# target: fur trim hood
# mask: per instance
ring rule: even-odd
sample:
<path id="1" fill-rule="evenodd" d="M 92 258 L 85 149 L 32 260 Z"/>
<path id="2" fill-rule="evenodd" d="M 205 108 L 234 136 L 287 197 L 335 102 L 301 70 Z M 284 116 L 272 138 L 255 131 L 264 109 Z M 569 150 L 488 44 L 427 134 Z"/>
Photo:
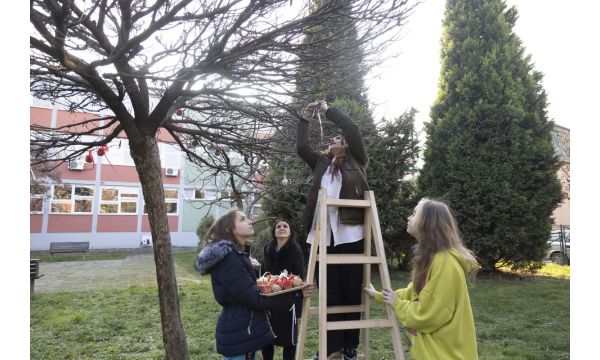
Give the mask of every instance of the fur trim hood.
<path id="1" fill-rule="evenodd" d="M 195 263 L 195 269 L 202 273 L 208 273 L 213 266 L 214 266 L 227 256 L 230 252 L 235 251 L 233 243 L 229 240 L 217 240 L 219 241 L 212 242 L 205 246 L 199 253 L 196 258 Z"/>

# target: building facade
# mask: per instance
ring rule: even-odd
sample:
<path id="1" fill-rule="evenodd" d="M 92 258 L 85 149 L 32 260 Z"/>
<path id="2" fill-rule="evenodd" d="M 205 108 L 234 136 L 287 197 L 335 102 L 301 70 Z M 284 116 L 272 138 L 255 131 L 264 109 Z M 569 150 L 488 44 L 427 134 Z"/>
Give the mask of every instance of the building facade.
<path id="1" fill-rule="evenodd" d="M 560 167 L 557 173 L 557 177 L 561 183 L 563 192 L 566 196 L 555 210 L 553 214 L 554 228 L 560 228 L 560 226 L 570 226 L 570 129 L 557 125 L 555 125 L 552 133 L 552 139 L 556 154 L 560 163 Z"/>
<path id="2" fill-rule="evenodd" d="M 51 242 L 90 241 L 90 249 L 107 249 L 134 248 L 151 245 L 150 226 L 144 204 L 141 186 L 133 161 L 129 153 L 128 140 L 123 136 L 112 140 L 103 156 L 95 149 L 89 152 L 86 157 L 60 165 L 56 170 L 61 182 L 46 181 L 45 186 L 32 186 L 30 193 L 30 250 L 48 250 Z M 231 201 L 218 199 L 228 197 L 228 189 L 217 179 L 208 178 L 195 164 L 190 163 L 176 146 L 171 136 L 164 131 L 158 136 L 166 205 L 172 246 L 194 247 L 199 243 L 195 231 L 200 221 L 210 213 L 216 218 L 234 206 Z M 101 113 L 74 113 L 51 106 L 31 106 L 29 123 L 55 129 L 87 120 L 101 118 Z M 32 169 L 32 177 L 37 176 Z M 95 136 L 102 135 L 100 131 Z"/>

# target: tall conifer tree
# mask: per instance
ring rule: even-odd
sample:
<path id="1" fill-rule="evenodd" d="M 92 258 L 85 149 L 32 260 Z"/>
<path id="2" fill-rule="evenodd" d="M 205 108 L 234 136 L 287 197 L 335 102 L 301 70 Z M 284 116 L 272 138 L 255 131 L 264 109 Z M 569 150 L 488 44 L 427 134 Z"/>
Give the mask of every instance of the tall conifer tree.
<path id="1" fill-rule="evenodd" d="M 330 106 L 343 110 L 356 122 L 362 133 L 370 160 L 367 172 L 368 181 L 376 197 L 384 240 L 387 244 L 388 256 L 401 258 L 398 236 L 405 235 L 405 220 L 412 210 L 407 208 L 399 195 L 401 185 L 407 185 L 401 180 L 408 174 L 413 172 L 418 152 L 417 135 L 414 129 L 415 110 L 411 110 L 391 121 L 375 122 L 369 104 L 365 83 L 365 78 L 369 69 L 363 49 L 356 45 L 359 41 L 359 34 L 352 12 L 353 0 L 317 0 L 313 2 L 313 10 L 335 3 L 337 16 L 332 16 L 322 23 L 306 30 L 304 44 L 321 44 L 319 48 L 310 46 L 312 53 L 308 54 L 296 74 L 298 93 L 306 96 L 293 99 L 293 106 L 300 110 L 309 102 L 322 99 L 328 100 Z M 296 155 L 293 147 L 294 154 L 288 154 L 282 162 L 280 155 L 271 159 L 267 185 L 268 195 L 263 203 L 264 209 L 271 216 L 288 216 L 298 225 L 302 224 L 303 201 L 308 189 L 312 175 L 310 169 Z M 315 120 L 311 125 L 312 146 L 316 149 L 326 149 L 329 138 L 340 130 L 322 116 L 323 138 L 320 144 L 321 132 L 319 122 Z M 273 141 L 289 142 L 294 140 L 296 128 L 295 122 L 288 128 L 282 129 L 274 136 Z M 281 182 L 284 178 L 290 181 L 288 187 L 282 191 Z M 298 229 L 300 240 L 306 237 L 306 229 Z M 343 36 L 328 40 L 328 35 L 342 32 Z"/>
<path id="2" fill-rule="evenodd" d="M 558 166 L 551 140 L 552 121 L 548 120 L 546 94 L 542 86 L 542 74 L 534 69 L 530 56 L 525 56 L 521 41 L 513 31 L 517 16 L 516 8 L 507 9 L 504 0 L 449 0 L 446 5 L 442 43 L 442 64 L 438 96 L 431 110 L 431 121 L 427 126 L 427 139 L 423 167 L 418 183 L 427 195 L 447 200 L 455 211 L 465 241 L 476 253 L 484 269 L 493 270 L 499 264 L 505 263 L 517 268 L 536 268 L 543 257 L 552 222 L 551 215 L 561 198 L 561 189 L 556 177 Z"/>

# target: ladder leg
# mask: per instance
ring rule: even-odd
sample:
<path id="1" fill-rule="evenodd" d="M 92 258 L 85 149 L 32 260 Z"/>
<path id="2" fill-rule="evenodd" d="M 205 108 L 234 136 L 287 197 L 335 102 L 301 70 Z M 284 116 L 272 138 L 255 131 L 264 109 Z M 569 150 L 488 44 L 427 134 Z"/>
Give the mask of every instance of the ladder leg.
<path id="1" fill-rule="evenodd" d="M 327 255 L 327 233 L 327 207 L 325 199 L 326 198 L 324 190 L 320 190 L 322 195 L 321 197 L 323 200 L 320 205 L 319 214 L 319 287 L 319 357 L 323 359 L 327 359 L 327 263 L 326 259 Z"/>
<path id="2" fill-rule="evenodd" d="M 372 225 L 372 213 L 370 208 L 365 209 L 364 234 L 364 254 L 367 256 L 371 256 Z M 362 340 L 364 359 L 370 359 L 369 342 L 369 329 L 365 327 L 362 331 Z M 362 315 L 362 318 L 366 320 L 370 318 L 370 298 L 368 294 L 363 291 L 362 296 L 362 302 L 365 306 L 365 310 Z M 364 264 L 363 279 L 363 287 L 367 287 L 371 281 L 371 264 Z M 365 198 L 369 200 L 369 193 L 365 191 Z"/>
<path id="3" fill-rule="evenodd" d="M 306 333 L 309 316 L 311 300 L 309 296 L 309 298 L 303 298 L 303 312 L 300 321 L 300 325 L 298 339 L 296 349 L 296 360 L 304 360 L 304 345 L 306 337 Z M 317 238 L 313 239 L 313 243 L 311 245 L 309 260 L 307 271 L 307 275 L 305 280 L 307 283 L 314 284 L 316 260 L 317 259 L 318 239 L 318 234 Z"/>
<path id="4" fill-rule="evenodd" d="M 377 254 L 381 254 L 381 261 L 379 264 L 379 271 L 383 287 L 384 288 L 392 288 L 388 270 L 381 230 L 379 220 L 377 209 L 375 203 L 375 199 L 373 191 L 369 191 L 369 199 L 371 203 L 371 207 L 370 208 L 372 216 L 373 232 L 374 233 L 375 245 Z M 390 305 L 385 305 L 388 317 L 392 322 L 392 342 L 394 347 L 395 359 L 398 360 L 404 360 L 404 355 L 400 337 L 400 330 L 396 316 Z"/>

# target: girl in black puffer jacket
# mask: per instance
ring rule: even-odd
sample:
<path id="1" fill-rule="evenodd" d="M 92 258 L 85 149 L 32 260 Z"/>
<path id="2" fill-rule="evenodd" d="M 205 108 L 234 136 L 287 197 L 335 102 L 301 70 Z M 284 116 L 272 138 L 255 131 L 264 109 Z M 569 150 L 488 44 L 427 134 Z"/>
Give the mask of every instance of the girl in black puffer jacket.
<path id="1" fill-rule="evenodd" d="M 303 296 L 310 296 L 312 292 L 312 285 L 304 288 L 301 295 L 298 291 L 271 297 L 262 297 L 256 285 L 256 274 L 250 261 L 249 256 L 243 249 L 247 241 L 254 233 L 252 222 L 243 212 L 236 210 L 231 210 L 216 221 L 208 231 L 205 240 L 207 244 L 197 256 L 195 264 L 196 270 L 210 274 L 213 291 L 216 300 L 223 308 L 218 321 L 215 332 L 217 352 L 223 355 L 225 359 L 255 359 L 257 350 L 272 342 L 275 337 L 266 315 L 266 310 L 277 309 L 289 309 L 295 301 Z"/>

